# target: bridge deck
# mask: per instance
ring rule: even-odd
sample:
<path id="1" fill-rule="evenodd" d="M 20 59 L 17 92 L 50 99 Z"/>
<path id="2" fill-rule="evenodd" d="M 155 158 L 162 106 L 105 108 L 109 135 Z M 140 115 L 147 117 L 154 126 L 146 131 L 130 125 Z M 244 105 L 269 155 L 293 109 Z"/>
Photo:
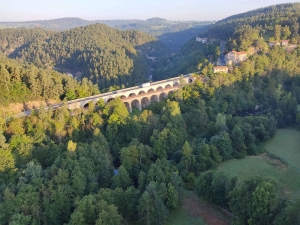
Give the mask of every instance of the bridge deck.
<path id="1" fill-rule="evenodd" d="M 132 87 L 126 88 L 114 91 L 108 92 L 101 94 L 95 95 L 88 97 L 81 98 L 69 101 L 68 100 L 68 104 L 74 103 L 77 102 L 85 101 L 95 99 L 93 98 L 104 97 L 109 96 L 115 94 L 120 94 L 124 92 L 126 92 L 132 90 L 140 89 L 142 87 L 140 86 L 134 86 Z M 151 86 L 153 86 L 159 84 L 165 83 L 169 81 L 178 80 L 178 77 L 174 77 L 176 78 L 171 78 L 164 80 L 153 82 L 152 81 Z M 187 74 L 189 75 L 182 76 L 185 78 L 189 77 L 191 75 Z M 56 104 L 51 107 L 55 106 L 60 105 L 62 104 Z"/>
<path id="2" fill-rule="evenodd" d="M 69 101 L 68 100 L 68 105 L 84 102 L 95 99 L 114 95 L 113 99 L 114 97 L 115 99 L 115 95 L 121 96 L 123 92 L 124 93 L 125 93 L 129 91 L 135 91 L 138 89 L 149 88 L 149 86 L 145 87 L 140 86 L 136 86 L 123 89 L 104 93 L 92 96 L 77 99 Z M 179 88 L 179 86 L 173 86 L 168 88 L 164 87 L 163 86 L 163 90 L 158 90 L 160 91 L 154 90 L 148 93 L 144 93 L 132 96 L 127 96 L 126 98 L 122 98 L 123 102 L 137 98 L 145 97 L 151 95 L 159 93 L 163 93 L 166 90 L 171 91 L 169 90 L 174 90 Z M 179 82 L 181 77 L 176 77 L 167 79 L 159 81 L 153 82 L 152 82 L 150 87 L 154 86 L 154 88 L 161 84 L 166 83 L 166 84 L 171 81 L 175 81 Z M 32 110 L 30 110 L 17 114 L 14 115 L 17 117 L 24 117 L 30 115 Z M 50 107 L 54 109 L 61 107 L 64 103 L 59 103 L 46 107 L 44 108 L 47 109 Z M 189 78 L 192 74 L 188 74 L 183 76 L 184 79 Z M 39 109 L 34 109 L 37 110 Z"/>

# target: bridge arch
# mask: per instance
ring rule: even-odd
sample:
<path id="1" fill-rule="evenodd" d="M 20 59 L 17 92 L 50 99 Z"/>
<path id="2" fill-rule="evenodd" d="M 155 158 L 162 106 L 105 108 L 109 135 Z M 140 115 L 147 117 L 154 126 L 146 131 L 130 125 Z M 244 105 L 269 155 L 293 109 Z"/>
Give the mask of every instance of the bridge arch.
<path id="1" fill-rule="evenodd" d="M 177 82 L 176 81 L 173 85 L 173 87 L 177 87 L 181 85 Z"/>
<path id="2" fill-rule="evenodd" d="M 135 107 L 136 108 L 140 111 L 142 110 L 141 104 L 139 100 L 136 99 L 131 102 L 131 107 Z"/>
<path id="3" fill-rule="evenodd" d="M 142 90 L 137 94 L 140 95 L 147 93 L 146 92 Z"/>
<path id="4" fill-rule="evenodd" d="M 151 102 L 159 102 L 159 96 L 157 95 L 152 95 L 150 99 Z"/>
<path id="5" fill-rule="evenodd" d="M 133 97 L 137 95 L 135 93 L 131 93 L 127 96 L 129 97 Z"/>
<path id="6" fill-rule="evenodd" d="M 150 101 L 148 97 L 143 97 L 141 101 L 141 107 L 144 108 L 148 106 L 149 104 L 150 106 Z"/>
<path id="7" fill-rule="evenodd" d="M 86 109 L 90 107 L 89 106 L 92 101 L 87 101 L 89 102 L 85 102 L 82 108 Z"/>
<path id="8" fill-rule="evenodd" d="M 157 87 L 156 91 L 163 91 L 163 87 L 159 86 L 160 87 Z"/>
<path id="9" fill-rule="evenodd" d="M 154 92 L 156 91 L 152 88 L 151 88 L 146 92 L 149 93 Z"/>
<path id="10" fill-rule="evenodd" d="M 165 89 L 168 89 L 173 87 L 169 84 L 168 83 L 165 87 Z"/>
<path id="11" fill-rule="evenodd" d="M 125 95 L 121 95 L 120 97 L 121 99 L 125 99 L 127 97 Z"/>
<path id="12" fill-rule="evenodd" d="M 165 94 L 169 95 L 174 93 L 174 90 L 171 90 Z"/>
<path id="13" fill-rule="evenodd" d="M 111 97 L 112 98 L 107 99 L 107 103 L 115 99 Z"/>
<path id="14" fill-rule="evenodd" d="M 159 96 L 159 101 L 161 101 L 165 99 L 167 99 L 167 94 L 163 92 L 163 94 L 162 92 Z"/>

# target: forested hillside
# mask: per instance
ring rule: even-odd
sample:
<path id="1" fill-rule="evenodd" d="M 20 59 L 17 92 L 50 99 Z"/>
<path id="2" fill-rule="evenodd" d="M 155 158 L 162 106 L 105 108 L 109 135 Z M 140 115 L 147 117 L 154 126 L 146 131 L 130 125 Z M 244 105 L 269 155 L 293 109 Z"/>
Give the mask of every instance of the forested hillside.
<path id="1" fill-rule="evenodd" d="M 98 87 L 92 84 L 92 82 L 85 78 L 78 82 L 73 78 L 64 74 L 62 74 L 53 70 L 42 69 L 32 65 L 21 66 L 17 61 L 7 58 L 4 54 L 0 53 L 0 106 L 7 105 L 11 103 L 24 103 L 29 101 L 44 100 L 53 100 L 60 101 L 65 98 L 69 100 L 77 98 L 84 97 L 99 93 Z"/>
<path id="2" fill-rule="evenodd" d="M 181 47 L 193 37 L 195 37 L 201 32 L 208 28 L 214 21 L 170 21 L 165 19 L 159 18 L 152 18 L 144 21 L 138 20 L 132 21 L 120 20 L 122 21 L 101 20 L 97 22 L 103 23 L 121 30 L 132 30 L 132 29 L 141 31 L 157 37 L 161 41 L 162 41 L 165 46 L 168 47 L 171 52 L 175 52 L 179 51 Z"/>
<path id="3" fill-rule="evenodd" d="M 39 67 L 54 68 L 59 71 L 68 72 L 78 77 L 87 77 L 100 87 L 101 89 L 113 86 L 130 86 L 147 81 L 149 73 L 149 68 L 146 57 L 147 55 L 154 56 L 164 55 L 167 51 L 159 41 L 155 38 L 138 31 L 120 31 L 101 24 L 97 24 L 78 28 L 67 31 L 55 33 L 46 38 L 38 36 L 31 41 L 23 44 L 17 41 L 19 36 L 22 36 L 24 29 L 11 30 L 9 29 L 0 30 L 0 34 L 1 40 L 6 40 L 5 37 L 9 34 L 17 39 L 11 39 L 11 42 L 15 42 L 20 44 L 19 48 L 9 54 L 9 57 L 14 58 L 21 62 L 32 63 Z M 4 41 L 0 45 L 5 45 Z"/>
<path id="4" fill-rule="evenodd" d="M 299 44 L 300 38 L 300 3 L 284 4 L 267 7 L 232 16 L 220 21 L 209 27 L 205 28 L 199 33 L 198 37 L 207 37 L 209 41 L 204 44 L 197 42 L 194 38 L 189 41 L 174 55 L 159 59 L 155 67 L 156 71 L 154 75 L 155 79 L 161 79 L 163 74 L 168 77 L 177 76 L 180 74 L 186 74 L 194 71 L 199 71 L 210 62 L 216 64 L 220 51 L 220 41 L 226 41 L 226 46 L 225 53 L 233 50 L 240 51 L 247 51 L 253 49 L 248 53 L 253 55 L 253 52 L 262 52 L 267 53 L 269 49 L 268 42 L 276 42 L 280 43 L 281 40 L 289 40 L 289 44 Z"/>
<path id="5" fill-rule="evenodd" d="M 297 42 L 299 35 L 299 31 L 300 3 L 294 3 L 292 4 L 284 4 L 276 5 L 255 10 L 240 14 L 235 15 L 224 19 L 218 22 L 209 28 L 208 32 L 202 35 L 207 35 L 211 37 L 215 37 L 221 39 L 226 40 L 232 37 L 232 36 L 236 30 L 246 25 L 253 27 L 258 27 L 261 35 L 268 34 L 269 32 L 273 33 L 276 25 L 289 26 L 291 33 L 291 38 L 294 38 L 294 42 Z"/>
<path id="6" fill-rule="evenodd" d="M 154 80 L 158 80 L 165 79 L 172 77 L 178 76 L 181 74 L 186 74 L 194 72 L 199 71 L 206 65 L 209 63 L 209 60 L 213 60 L 216 61 L 220 51 L 219 41 L 212 41 L 208 43 L 204 44 L 195 41 L 195 37 L 186 43 L 180 50 L 180 51 L 170 56 L 162 57 L 157 60 L 154 65 L 155 70 L 153 76 Z"/>
<path id="7" fill-rule="evenodd" d="M 233 214 L 232 219 L 237 224 L 296 224 L 300 221 L 296 209 L 299 198 L 289 203 L 276 194 L 276 178 L 251 177 L 239 180 L 221 172 L 208 171 L 217 168 L 220 163 L 230 159 L 260 154 L 263 150 L 259 147 L 261 143 L 271 138 L 276 133 L 276 126 L 282 127 L 296 122 L 297 105 L 300 101 L 300 64 L 300 54 L 298 50 L 287 54 L 281 46 L 272 49 L 269 55 L 258 55 L 244 62 L 230 74 L 213 74 L 211 67 L 205 68 L 203 76 L 209 78 L 204 82 L 199 76 L 194 84 L 188 85 L 182 84 L 182 88 L 169 96 L 169 100 L 151 105 L 138 116 L 130 116 L 123 103 L 119 98 L 104 105 L 101 100 L 96 108 L 91 104 L 87 110 L 70 113 L 65 106 L 56 111 L 39 111 L 25 119 L 15 118 L 7 121 L 0 119 L 0 194 L 0 223 L 5 224 L 100 224 L 116 225 L 136 222 L 140 224 L 164 224 L 170 211 L 178 207 L 183 197 L 182 192 L 185 189 L 195 190 L 199 195 Z M 252 110 L 257 104 L 260 108 L 253 115 L 239 116 L 238 112 Z M 118 168 L 117 175 L 112 174 L 114 168 Z"/>
<path id="8" fill-rule="evenodd" d="M 37 21 L 17 22 L 0 22 L 0 28 L 16 28 L 20 27 L 29 28 L 41 28 L 50 30 L 63 31 L 82 26 L 86 26 L 92 24 L 98 23 L 105 24 L 111 27 L 116 28 L 120 30 L 138 30 L 153 36 L 156 36 L 160 40 L 168 47 L 170 51 L 174 52 L 179 50 L 181 46 L 191 38 L 198 35 L 204 27 L 209 27 L 214 21 L 172 21 L 160 18 L 153 18 L 145 20 L 99 20 L 91 21 L 85 20 L 78 18 L 60 18 L 62 19 L 46 20 Z"/>
<path id="9" fill-rule="evenodd" d="M 23 48 L 25 46 L 23 45 L 28 45 L 35 40 L 39 40 L 41 41 L 45 40 L 51 35 L 55 33 L 54 31 L 45 30 L 41 29 L 33 29 L 17 28 L 15 29 L 4 29 L 0 30 L 0 51 L 7 55 L 15 51 L 19 48 Z"/>

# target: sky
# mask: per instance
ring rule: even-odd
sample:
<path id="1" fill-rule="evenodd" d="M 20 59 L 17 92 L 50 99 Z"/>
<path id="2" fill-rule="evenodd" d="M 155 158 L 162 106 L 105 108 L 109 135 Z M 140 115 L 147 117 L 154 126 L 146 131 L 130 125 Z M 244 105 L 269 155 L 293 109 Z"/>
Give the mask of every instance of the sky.
<path id="1" fill-rule="evenodd" d="M 199 21 L 209 20 L 209 21 L 222 19 L 232 15 L 248 11 L 255 9 L 272 5 L 298 1 L 270 0 L 183 0 L 97 0 L 0 0 L 0 22 L 43 20 L 54 19 L 68 17 L 77 17 L 88 20 L 103 20 L 126 19 L 140 19 L 144 20 L 150 18 L 157 17 L 164 18 L 169 20 L 182 21 L 194 20 Z"/>

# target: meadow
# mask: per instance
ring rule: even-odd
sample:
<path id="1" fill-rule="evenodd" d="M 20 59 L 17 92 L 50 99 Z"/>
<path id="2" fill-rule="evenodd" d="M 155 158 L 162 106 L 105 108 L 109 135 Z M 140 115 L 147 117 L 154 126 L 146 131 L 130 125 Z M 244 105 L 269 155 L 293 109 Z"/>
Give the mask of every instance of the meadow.
<path id="1" fill-rule="evenodd" d="M 183 190 L 183 196 L 182 201 L 177 209 L 171 211 L 168 219 L 166 225 L 230 225 L 230 218 L 228 215 L 221 211 L 219 207 L 213 205 L 198 197 L 196 193 L 192 192 L 193 191 Z"/>
<path id="2" fill-rule="evenodd" d="M 262 147 L 264 148 L 266 152 L 258 156 L 248 156 L 242 159 L 235 159 L 225 162 L 220 165 L 219 170 L 222 170 L 233 176 L 236 176 L 240 179 L 245 179 L 251 176 L 259 175 L 271 177 L 275 178 L 278 188 L 277 192 L 279 197 L 290 200 L 295 200 L 300 199 L 300 135 L 300 131 L 293 129 L 279 129 L 274 137 L 270 140 L 264 143 Z"/>

